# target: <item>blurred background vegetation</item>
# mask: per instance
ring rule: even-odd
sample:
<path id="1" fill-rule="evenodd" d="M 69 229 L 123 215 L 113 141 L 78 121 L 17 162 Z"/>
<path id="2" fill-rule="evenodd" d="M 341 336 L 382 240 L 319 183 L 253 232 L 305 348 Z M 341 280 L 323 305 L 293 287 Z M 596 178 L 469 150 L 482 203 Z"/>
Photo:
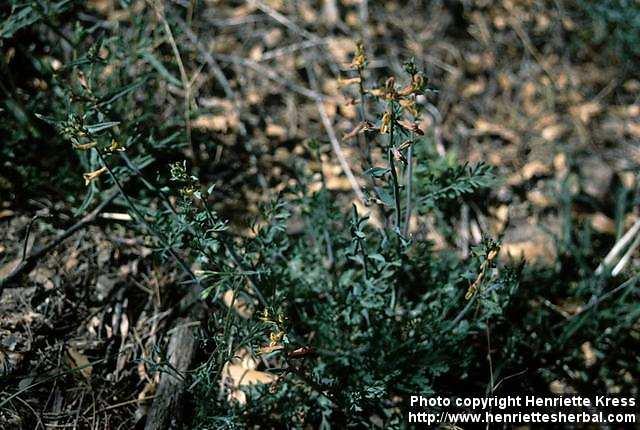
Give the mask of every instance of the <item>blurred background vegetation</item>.
<path id="1" fill-rule="evenodd" d="M 288 423 L 291 427 L 400 426 L 409 393 L 618 392 L 637 394 L 638 360 L 637 252 L 640 109 L 640 3 L 636 1 L 475 1 L 257 0 L 253 1 L 11 0 L 0 4 L 0 280 L 0 422 L 7 428 L 32 428 L 40 423 L 142 427 L 155 420 L 166 395 L 192 413 L 181 418 L 186 427 L 211 428 Z M 395 159 L 380 131 L 389 108 L 409 117 L 417 128 L 392 145 L 413 142 Z M 171 361 L 172 342 L 185 326 L 196 336 L 185 369 Z M 419 71 L 426 85 L 402 101 L 385 99 L 391 75 L 401 89 Z M 394 158 L 401 176 L 401 222 L 395 222 L 394 188 L 388 165 Z M 73 224 L 98 206 L 102 210 L 63 241 L 57 241 Z M 18 274 L 23 259 L 56 242 Z M 359 41 L 366 56 L 366 68 L 354 67 Z M 372 131 L 352 133 L 365 119 Z M 175 388 L 165 388 L 167 375 L 174 375 Z"/>

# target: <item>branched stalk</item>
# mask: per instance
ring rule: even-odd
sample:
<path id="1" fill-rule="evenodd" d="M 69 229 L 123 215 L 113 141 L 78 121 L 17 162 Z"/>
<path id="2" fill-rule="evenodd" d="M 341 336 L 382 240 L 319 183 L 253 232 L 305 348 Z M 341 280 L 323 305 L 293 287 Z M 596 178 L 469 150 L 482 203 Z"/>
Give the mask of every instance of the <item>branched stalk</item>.
<path id="1" fill-rule="evenodd" d="M 96 151 L 100 160 L 109 173 L 119 192 L 127 204 L 139 219 L 144 226 L 149 231 L 160 241 L 163 246 L 172 256 L 178 263 L 185 272 L 199 287 L 200 281 L 187 264 L 182 257 L 180 257 L 166 241 L 160 232 L 158 231 L 145 220 L 143 215 L 131 200 L 124 190 L 117 177 L 101 152 L 96 147 Z"/>
<path id="2" fill-rule="evenodd" d="M 413 141 L 415 136 L 412 131 L 410 136 L 412 143 L 409 147 L 407 151 L 407 158 L 406 181 L 406 198 L 405 221 L 403 232 L 403 234 L 406 238 L 409 232 L 412 207 L 412 192 L 413 170 Z M 415 104 L 416 98 L 413 94 L 413 100 Z"/>
<path id="3" fill-rule="evenodd" d="M 413 171 L 412 167 L 413 161 L 413 144 L 407 149 L 407 160 L 406 183 L 406 201 L 405 218 L 405 222 L 403 231 L 403 235 L 407 236 L 409 231 L 411 214 L 412 208 L 411 202 L 412 194 L 412 181 Z"/>
<path id="4" fill-rule="evenodd" d="M 395 165 L 393 150 L 394 145 L 393 138 L 394 127 L 393 106 L 390 102 L 390 114 L 391 116 L 389 126 L 389 144 L 388 151 L 389 165 L 391 173 L 395 206 L 395 223 L 396 229 L 400 230 L 401 216 L 400 193 L 397 173 Z"/>
<path id="5" fill-rule="evenodd" d="M 365 96 L 364 79 L 363 68 L 357 68 L 359 80 L 359 89 L 360 103 L 359 112 L 360 122 L 363 123 L 367 121 L 366 102 Z M 358 134 L 358 139 L 361 152 L 366 164 L 366 168 L 374 168 L 371 153 L 371 146 L 366 134 L 367 133 Z M 376 178 L 372 175 L 370 178 L 373 189 L 378 199 L 380 198 L 376 189 L 378 184 Z M 385 212 L 384 207 L 378 203 L 377 207 L 384 218 Z"/>
<path id="6" fill-rule="evenodd" d="M 220 237 L 221 241 L 225 248 L 228 252 L 232 259 L 239 269 L 246 273 L 255 294 L 263 306 L 267 307 L 267 302 L 259 287 L 254 274 L 251 274 L 251 271 L 246 268 L 241 258 L 237 253 L 233 245 L 233 239 L 227 237 L 224 231 L 220 231 Z M 213 226 L 215 223 L 215 219 L 206 201 L 203 198 L 203 206 L 208 218 Z"/>
<path id="7" fill-rule="evenodd" d="M 358 69 L 359 83 L 360 107 L 359 111 L 360 117 L 360 121 L 362 122 L 366 121 L 365 92 L 364 87 L 364 77 L 361 69 Z M 367 167 L 369 168 L 373 166 L 371 155 L 371 152 L 368 140 L 364 132 L 359 138 L 360 139 L 361 149 L 367 163 Z M 374 183 L 375 185 L 375 178 L 372 178 Z"/>
<path id="8" fill-rule="evenodd" d="M 369 278 L 367 260 L 367 256 L 365 247 L 362 239 L 359 239 L 358 242 L 363 262 L 364 277 L 366 281 Z"/>

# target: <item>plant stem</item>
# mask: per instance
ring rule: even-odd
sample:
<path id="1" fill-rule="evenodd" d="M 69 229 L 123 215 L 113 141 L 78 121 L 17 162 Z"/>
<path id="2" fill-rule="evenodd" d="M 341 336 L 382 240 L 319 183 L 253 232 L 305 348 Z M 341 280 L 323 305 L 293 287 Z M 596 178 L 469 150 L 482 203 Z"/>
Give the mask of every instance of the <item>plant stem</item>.
<path id="1" fill-rule="evenodd" d="M 411 132 L 411 137 L 412 143 L 409 147 L 407 151 L 407 159 L 406 182 L 406 205 L 405 222 L 403 231 L 403 235 L 406 237 L 409 233 L 411 213 L 412 209 L 412 187 L 413 165 L 413 146 L 414 134 L 415 133 Z M 413 102 L 415 103 L 416 99 L 416 95 L 413 95 Z M 418 118 L 414 117 L 414 121 Z"/>
<path id="2" fill-rule="evenodd" d="M 95 147 L 96 151 L 100 160 L 109 173 L 117 188 L 120 194 L 130 208 L 138 218 L 140 223 L 158 239 L 163 246 L 176 261 L 186 274 L 195 282 L 197 286 L 200 286 L 200 281 L 187 264 L 182 257 L 180 257 L 166 241 L 162 234 L 146 221 L 143 214 L 138 209 L 126 193 L 117 177 L 101 152 Z"/>
<path id="3" fill-rule="evenodd" d="M 392 150 L 394 145 L 393 140 L 394 123 L 393 110 L 393 106 L 390 102 L 390 108 L 391 116 L 389 128 L 389 144 L 388 151 L 389 165 L 391 173 L 395 204 L 395 225 L 397 230 L 399 230 L 401 221 L 401 217 L 400 194 L 397 172 L 395 166 L 394 156 Z"/>
<path id="4" fill-rule="evenodd" d="M 413 159 L 413 146 L 409 146 L 407 153 L 407 160 L 406 183 L 406 205 L 405 222 L 403 231 L 403 235 L 406 236 L 408 235 L 410 224 L 410 220 L 412 208 L 411 202 L 412 192 L 412 177 L 413 173 L 412 169 Z"/>
<path id="5" fill-rule="evenodd" d="M 358 68 L 359 84 L 360 106 L 359 113 L 361 123 L 366 121 L 365 90 L 364 89 L 364 77 L 362 71 Z M 367 164 L 368 169 L 373 166 L 370 148 L 368 140 L 365 132 L 359 136 L 360 146 Z M 375 185 L 375 178 L 372 177 L 374 183 Z"/>
<path id="6" fill-rule="evenodd" d="M 184 117 L 187 141 L 193 152 L 195 165 L 200 163 L 200 150 L 198 144 L 192 140 L 191 112 L 190 111 L 192 93 L 191 90 L 191 81 L 189 78 L 171 28 L 166 18 L 165 14 L 164 7 L 159 7 L 156 3 L 152 3 L 158 17 L 162 24 L 178 66 L 185 95 L 184 100 Z"/>
<path id="7" fill-rule="evenodd" d="M 361 239 L 358 241 L 363 261 L 363 265 L 364 275 L 365 280 L 369 279 L 368 273 L 367 256 L 365 248 L 362 240 Z"/>

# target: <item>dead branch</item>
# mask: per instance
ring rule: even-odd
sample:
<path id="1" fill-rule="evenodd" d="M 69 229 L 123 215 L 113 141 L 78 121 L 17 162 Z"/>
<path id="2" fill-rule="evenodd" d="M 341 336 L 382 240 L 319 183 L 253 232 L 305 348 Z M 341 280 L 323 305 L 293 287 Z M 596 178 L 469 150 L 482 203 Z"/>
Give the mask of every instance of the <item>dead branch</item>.
<path id="1" fill-rule="evenodd" d="M 189 318 L 185 318 L 178 321 L 178 326 L 173 333 L 169 342 L 167 353 L 170 364 L 175 371 L 163 373 L 152 405 L 147 418 L 145 428 L 147 430 L 156 430 L 180 428 L 183 418 L 183 409 L 181 405 L 183 398 L 185 379 L 177 375 L 184 375 L 188 370 L 194 355 L 196 347 L 196 342 L 193 333 L 193 327 Z"/>

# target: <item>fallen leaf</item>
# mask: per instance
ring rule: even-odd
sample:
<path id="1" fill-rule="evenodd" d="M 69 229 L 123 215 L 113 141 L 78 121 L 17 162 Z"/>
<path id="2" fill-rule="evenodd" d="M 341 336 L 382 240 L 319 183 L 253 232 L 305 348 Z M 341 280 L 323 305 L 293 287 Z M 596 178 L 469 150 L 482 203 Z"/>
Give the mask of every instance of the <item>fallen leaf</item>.
<path id="1" fill-rule="evenodd" d="M 487 121 L 483 119 L 478 119 L 475 124 L 475 128 L 474 133 L 477 135 L 496 135 L 507 141 L 514 143 L 519 143 L 520 139 L 518 135 L 513 131 L 508 129 L 501 125 Z"/>
<path id="2" fill-rule="evenodd" d="M 639 139 L 640 135 L 640 123 L 632 122 L 627 122 L 626 125 L 626 129 L 629 134 Z"/>
<path id="3" fill-rule="evenodd" d="M 623 88 L 629 93 L 635 94 L 636 93 L 640 90 L 640 81 L 636 79 L 630 79 L 632 80 L 625 81 L 624 85 L 623 83 Z"/>
<path id="4" fill-rule="evenodd" d="M 501 257 L 522 258 L 528 261 L 539 261 L 537 260 L 553 261 L 554 256 L 552 251 L 547 244 L 531 240 L 520 241 L 522 242 L 508 243 L 503 243 L 500 251 Z"/>
<path id="5" fill-rule="evenodd" d="M 635 117 L 640 116 L 640 105 L 638 104 L 634 104 L 626 107 L 625 112 L 626 116 L 631 117 Z"/>
<path id="6" fill-rule="evenodd" d="M 286 136 L 286 130 L 283 126 L 275 124 L 268 124 L 266 128 L 266 134 L 268 137 L 277 138 L 281 140 L 283 140 Z"/>
<path id="7" fill-rule="evenodd" d="M 339 13 L 337 5 L 334 0 L 330 1 L 325 0 L 323 3 L 322 13 L 323 19 L 327 24 L 334 25 L 339 21 Z"/>
<path id="8" fill-rule="evenodd" d="M 97 11 L 100 13 L 105 14 L 110 11 L 113 7 L 113 3 L 115 3 L 111 0 L 89 0 L 88 3 L 88 7 Z"/>
<path id="9" fill-rule="evenodd" d="M 590 122 L 591 118 L 597 114 L 601 111 L 601 107 L 599 103 L 592 101 L 575 106 L 570 108 L 571 115 L 579 119 L 582 123 L 587 124 Z"/>
<path id="10" fill-rule="evenodd" d="M 554 200 L 540 191 L 541 190 L 533 190 L 528 192 L 527 193 L 527 199 L 534 205 L 539 207 L 544 208 L 551 206 L 554 202 Z"/>
<path id="11" fill-rule="evenodd" d="M 303 20 L 308 23 L 315 23 L 318 19 L 316 11 L 307 1 L 300 1 L 298 6 L 300 15 Z"/>
<path id="12" fill-rule="evenodd" d="M 584 358 L 585 367 L 589 368 L 595 364 L 597 360 L 597 356 L 595 350 L 590 342 L 584 342 L 581 346 L 581 350 L 583 354 Z"/>
<path id="13" fill-rule="evenodd" d="M 19 257 L 17 258 L 12 260 L 1 267 L 0 268 L 0 279 L 4 279 L 5 278 L 9 275 L 17 268 L 20 263 L 22 259 Z"/>
<path id="14" fill-rule="evenodd" d="M 191 126 L 196 129 L 205 130 L 209 130 L 219 132 L 226 132 L 230 129 L 234 128 L 238 123 L 236 117 L 227 113 L 218 115 L 214 114 L 201 115 L 192 121 Z"/>
<path id="15" fill-rule="evenodd" d="M 509 209 L 508 205 L 503 204 L 496 208 L 492 207 L 489 208 L 489 211 L 492 216 L 490 220 L 492 223 L 492 229 L 495 234 L 499 234 L 503 232 L 506 226 L 509 219 Z"/>
<path id="16" fill-rule="evenodd" d="M 548 176 L 551 172 L 551 168 L 547 165 L 538 160 L 535 160 L 524 165 L 520 170 L 515 173 L 511 174 L 507 179 L 507 184 L 513 186 L 517 186 L 536 177 L 544 176 Z"/>
<path id="17" fill-rule="evenodd" d="M 356 45 L 352 38 L 344 37 L 333 37 L 328 40 L 327 48 L 329 52 L 338 63 L 346 63 L 350 61 L 350 58 L 355 51 Z"/>
<path id="18" fill-rule="evenodd" d="M 548 141 L 554 141 L 561 137 L 565 133 L 566 129 L 565 125 L 559 124 L 556 124 L 545 127 L 542 131 L 541 136 Z"/>
<path id="19" fill-rule="evenodd" d="M 274 28 L 270 30 L 266 32 L 266 33 L 263 37 L 263 39 L 267 47 L 272 48 L 278 44 L 282 39 L 283 35 L 283 31 L 278 28 Z"/>
<path id="20" fill-rule="evenodd" d="M 277 378 L 276 375 L 266 372 L 249 369 L 237 364 L 229 364 L 227 368 L 227 376 L 233 379 L 238 386 L 261 384 L 266 384 L 274 382 Z"/>
<path id="21" fill-rule="evenodd" d="M 79 253 L 77 249 L 74 249 L 67 258 L 64 264 L 64 268 L 66 272 L 70 272 L 75 269 L 78 265 L 79 261 L 78 257 Z"/>
<path id="22" fill-rule="evenodd" d="M 555 171 L 556 176 L 560 178 L 565 178 L 569 171 L 566 154 L 562 153 L 559 153 L 554 157 L 553 164 Z"/>
<path id="23" fill-rule="evenodd" d="M 626 188 L 631 189 L 635 188 L 636 184 L 636 175 L 632 172 L 626 171 L 628 172 L 619 172 L 618 175 L 619 176 L 621 181 Z"/>
<path id="24" fill-rule="evenodd" d="M 119 213 L 105 212 L 100 214 L 100 218 L 113 220 L 127 222 L 133 221 L 133 218 L 127 213 Z"/>
<path id="25" fill-rule="evenodd" d="M 262 60 L 263 49 L 261 45 L 255 45 L 249 51 L 249 53 L 248 57 L 252 60 L 256 62 L 258 62 Z"/>
<path id="26" fill-rule="evenodd" d="M 615 234 L 616 229 L 615 223 L 613 220 L 602 213 L 599 212 L 594 214 L 590 218 L 590 222 L 592 227 L 598 232 L 608 234 Z"/>
<path id="27" fill-rule="evenodd" d="M 572 392 L 573 392 L 572 388 L 567 385 L 563 382 L 559 380 L 553 380 L 549 385 L 549 391 L 555 394 L 568 394 Z"/>
<path id="28" fill-rule="evenodd" d="M 78 369 L 80 373 L 88 380 L 90 379 L 92 372 L 92 367 L 89 361 L 86 356 L 72 347 L 68 347 L 67 350 L 66 358 L 69 365 L 72 369 Z"/>
<path id="29" fill-rule="evenodd" d="M 241 387 L 259 384 L 269 384 L 274 382 L 278 379 L 276 375 L 268 372 L 260 371 L 255 370 L 258 364 L 258 360 L 253 357 L 246 348 L 240 348 L 234 355 L 224 366 L 222 372 L 221 386 L 229 391 L 227 400 L 230 402 L 235 400 L 242 405 L 246 404 L 246 395 L 241 389 Z"/>
<path id="30" fill-rule="evenodd" d="M 0 219 L 11 217 L 15 214 L 14 211 L 6 209 L 0 211 Z"/>
<path id="31" fill-rule="evenodd" d="M 248 319 L 252 317 L 253 311 L 252 307 L 241 294 L 237 294 L 234 301 L 234 294 L 233 290 L 227 290 L 222 297 L 223 301 L 227 307 L 231 307 L 243 318 Z"/>
<path id="32" fill-rule="evenodd" d="M 537 176 L 544 176 L 549 175 L 551 170 L 549 166 L 545 164 L 538 160 L 534 160 L 524 165 L 522 169 L 522 175 L 525 180 L 529 180 Z"/>
<path id="33" fill-rule="evenodd" d="M 465 86 L 462 91 L 462 95 L 464 98 L 468 98 L 482 94 L 486 88 L 486 80 L 483 78 L 481 78 Z"/>

